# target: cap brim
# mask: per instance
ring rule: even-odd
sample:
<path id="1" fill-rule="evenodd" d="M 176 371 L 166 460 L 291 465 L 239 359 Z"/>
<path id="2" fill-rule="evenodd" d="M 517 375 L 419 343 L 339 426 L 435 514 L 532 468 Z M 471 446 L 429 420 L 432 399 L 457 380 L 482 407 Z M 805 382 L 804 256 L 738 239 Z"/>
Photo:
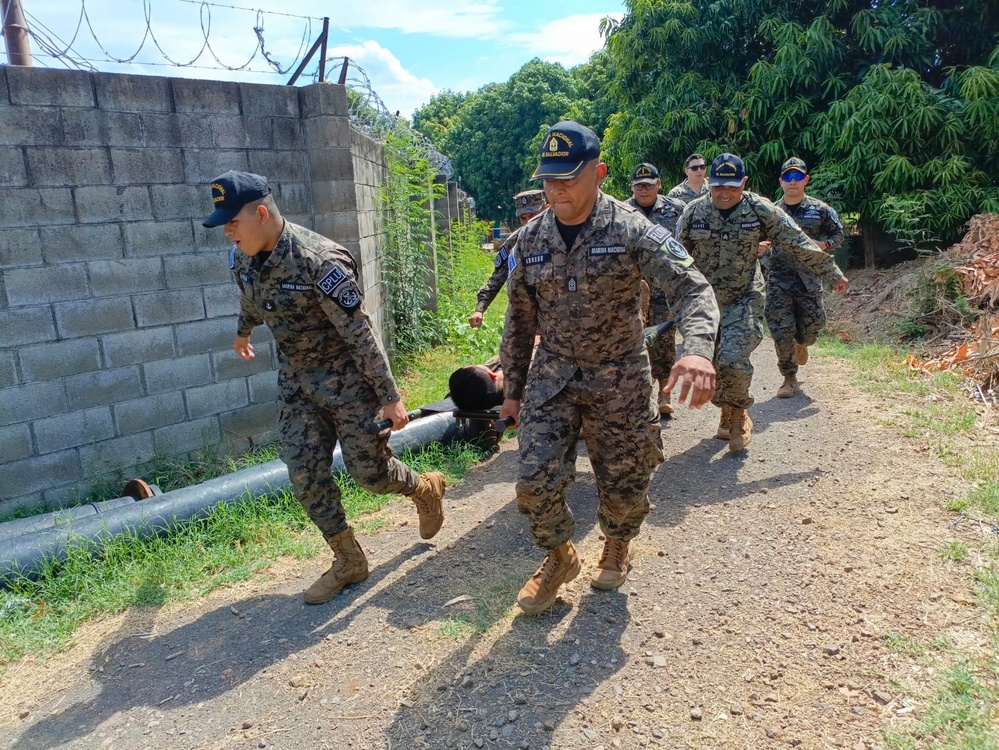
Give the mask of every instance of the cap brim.
<path id="1" fill-rule="evenodd" d="M 707 180 L 709 187 L 739 187 L 743 185 L 743 179 L 730 179 L 710 178 Z"/>
<path id="2" fill-rule="evenodd" d="M 534 207 L 519 209 L 516 210 L 516 216 L 520 216 L 530 214 L 534 214 L 538 213 L 541 209 L 540 205 L 539 207 Z"/>
<path id="3" fill-rule="evenodd" d="M 656 184 L 659 180 L 659 178 L 642 178 L 631 181 L 633 185 L 640 184 Z"/>
<path id="4" fill-rule="evenodd" d="M 562 179 L 571 179 L 579 174 L 588 162 L 588 160 L 582 160 L 574 165 L 569 164 L 559 163 L 540 164 L 531 177 L 532 180 Z"/>
<path id="5" fill-rule="evenodd" d="M 226 224 L 234 218 L 238 214 L 241 209 L 216 208 L 211 215 L 203 221 L 203 226 L 209 228 L 214 228 Z"/>

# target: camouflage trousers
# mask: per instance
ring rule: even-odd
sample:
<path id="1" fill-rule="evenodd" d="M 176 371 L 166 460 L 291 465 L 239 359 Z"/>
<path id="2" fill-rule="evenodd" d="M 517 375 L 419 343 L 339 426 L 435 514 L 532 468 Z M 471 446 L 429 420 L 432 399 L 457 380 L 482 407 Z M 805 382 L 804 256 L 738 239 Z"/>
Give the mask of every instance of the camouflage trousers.
<path id="1" fill-rule="evenodd" d="M 747 294 L 732 304 L 722 309 L 720 326 L 715 352 L 714 364 L 717 373 L 716 388 L 712 403 L 719 407 L 726 406 L 743 409 L 752 406 L 754 400 L 750 390 L 753 372 L 751 355 L 763 340 L 764 303 L 762 297 L 755 294 Z"/>
<path id="2" fill-rule="evenodd" d="M 652 378 L 660 382 L 660 387 L 665 386 L 677 357 L 676 338 L 676 328 L 674 325 L 662 334 L 656 337 L 655 341 L 649 346 L 649 350 Z M 648 325 L 657 325 L 670 319 L 671 313 L 667 305 L 657 304 L 657 294 L 653 292 Z"/>
<path id="3" fill-rule="evenodd" d="M 599 498 L 598 519 L 601 530 L 607 537 L 629 540 L 636 536 L 649 509 L 648 489 L 652 470 L 664 460 L 658 410 L 652 397 L 649 369 L 602 367 L 580 372 L 554 397 L 543 403 L 531 402 L 529 385 L 523 407 L 518 438 L 520 469 L 516 492 L 518 509 L 528 517 L 535 542 L 542 548 L 552 549 L 572 539 L 575 529 L 574 517 L 566 502 L 567 488 L 574 482 L 576 441 L 582 433 L 593 469 Z"/>
<path id="4" fill-rule="evenodd" d="M 826 322 L 821 289 L 809 290 L 800 280 L 784 284 L 768 281 L 765 317 L 775 344 L 779 371 L 784 376 L 795 376 L 799 368 L 795 359 L 795 344 L 813 345 Z"/>
<path id="5" fill-rule="evenodd" d="M 345 468 L 363 488 L 375 494 L 412 494 L 418 485 L 418 474 L 395 457 L 388 443 L 389 430 L 374 435 L 364 428 L 372 424 L 380 406 L 375 393 L 359 374 L 353 373 L 345 378 L 340 398 L 333 402 L 318 392 L 305 393 L 304 386 L 283 401 L 281 413 L 282 459 L 287 466 L 297 496 L 312 521 L 319 529 L 327 541 L 348 528 L 339 488 L 331 470 L 331 458 L 338 439 Z"/>

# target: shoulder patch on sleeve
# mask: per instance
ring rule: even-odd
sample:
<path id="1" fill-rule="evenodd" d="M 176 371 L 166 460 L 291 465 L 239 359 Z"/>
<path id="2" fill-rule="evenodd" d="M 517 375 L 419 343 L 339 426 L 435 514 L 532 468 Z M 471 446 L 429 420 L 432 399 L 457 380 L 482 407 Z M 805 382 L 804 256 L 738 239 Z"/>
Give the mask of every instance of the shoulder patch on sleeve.
<path id="1" fill-rule="evenodd" d="M 335 289 L 348 279 L 347 274 L 340 268 L 335 267 L 324 276 L 316 285 L 319 290 L 326 295 L 333 298 Z"/>
<path id="2" fill-rule="evenodd" d="M 829 216 L 832 222 L 840 228 L 843 228 L 842 222 L 841 222 L 835 209 L 829 206 Z"/>
<path id="3" fill-rule="evenodd" d="M 358 308 L 362 301 L 362 296 L 359 290 L 353 281 L 348 281 L 338 286 L 334 293 L 330 295 L 334 302 L 344 310 L 349 312 Z"/>
<path id="4" fill-rule="evenodd" d="M 780 220 L 784 224 L 791 227 L 793 229 L 800 231 L 800 228 L 796 222 L 788 214 L 784 213 Z"/>
<path id="5" fill-rule="evenodd" d="M 230 249 L 229 262 L 229 268 L 234 270 L 236 261 L 236 255 L 237 249 L 235 245 Z"/>
<path id="6" fill-rule="evenodd" d="M 495 267 L 498 268 L 503 264 L 507 262 L 509 255 L 506 244 L 501 248 L 497 256 L 495 263 Z"/>
<path id="7" fill-rule="evenodd" d="M 516 253 L 515 251 L 510 251 L 508 258 L 508 272 L 512 272 L 516 268 L 517 264 Z"/>
<path id="8" fill-rule="evenodd" d="M 653 225 L 644 235 L 657 244 L 662 245 L 670 237 L 670 233 L 663 227 L 659 225 Z"/>
<path id="9" fill-rule="evenodd" d="M 690 257 L 685 248 L 678 240 L 668 235 L 662 246 L 662 249 L 666 250 L 667 253 L 679 261 L 685 261 Z"/>

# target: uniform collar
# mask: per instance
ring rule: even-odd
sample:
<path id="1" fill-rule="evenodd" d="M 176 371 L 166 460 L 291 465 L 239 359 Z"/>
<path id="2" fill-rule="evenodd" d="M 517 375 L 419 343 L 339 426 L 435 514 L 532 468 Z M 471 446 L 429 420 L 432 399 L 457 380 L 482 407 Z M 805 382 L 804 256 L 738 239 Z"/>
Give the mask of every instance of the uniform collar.
<path id="1" fill-rule="evenodd" d="M 275 267 L 279 265 L 291 250 L 294 241 L 291 231 L 291 223 L 284 219 L 284 227 L 274 248 L 264 265 L 268 267 Z"/>

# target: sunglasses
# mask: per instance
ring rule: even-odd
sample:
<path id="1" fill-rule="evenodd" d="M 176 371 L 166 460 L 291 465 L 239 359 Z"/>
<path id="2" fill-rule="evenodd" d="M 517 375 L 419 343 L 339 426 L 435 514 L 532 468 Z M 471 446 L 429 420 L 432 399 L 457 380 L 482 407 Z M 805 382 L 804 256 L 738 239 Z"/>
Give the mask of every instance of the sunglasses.
<path id="1" fill-rule="evenodd" d="M 784 182 L 796 182 L 803 181 L 807 176 L 801 172 L 793 171 L 785 174 L 781 176 L 780 180 Z"/>
<path id="2" fill-rule="evenodd" d="M 686 168 L 695 171 L 700 171 L 706 169 L 706 164 L 700 164 L 696 165 L 690 165 Z"/>

